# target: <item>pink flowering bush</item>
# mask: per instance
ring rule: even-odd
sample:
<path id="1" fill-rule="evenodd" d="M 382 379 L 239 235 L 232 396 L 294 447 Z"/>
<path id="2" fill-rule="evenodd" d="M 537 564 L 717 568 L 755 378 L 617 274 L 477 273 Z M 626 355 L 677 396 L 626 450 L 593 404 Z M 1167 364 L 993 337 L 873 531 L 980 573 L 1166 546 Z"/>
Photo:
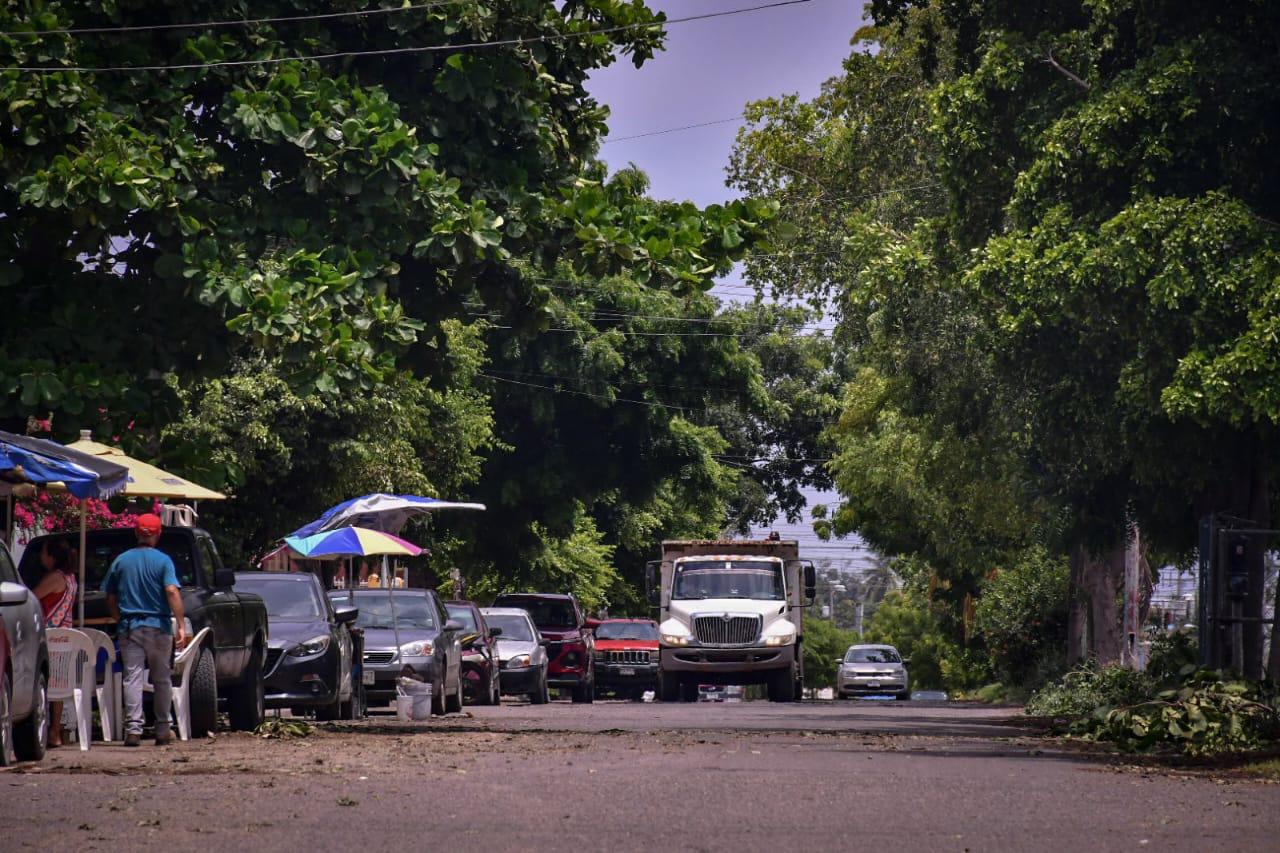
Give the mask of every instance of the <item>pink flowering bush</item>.
<path id="1" fill-rule="evenodd" d="M 80 524 L 81 506 L 79 501 L 67 493 L 40 490 L 33 497 L 17 499 L 14 509 L 16 525 L 28 533 L 27 542 L 32 538 L 49 533 L 78 530 Z M 86 507 L 86 528 L 90 530 L 133 527 L 139 512 L 128 509 L 117 513 L 111 510 L 106 501 L 89 498 Z M 161 504 L 157 501 L 152 504 L 151 512 L 159 513 Z"/>

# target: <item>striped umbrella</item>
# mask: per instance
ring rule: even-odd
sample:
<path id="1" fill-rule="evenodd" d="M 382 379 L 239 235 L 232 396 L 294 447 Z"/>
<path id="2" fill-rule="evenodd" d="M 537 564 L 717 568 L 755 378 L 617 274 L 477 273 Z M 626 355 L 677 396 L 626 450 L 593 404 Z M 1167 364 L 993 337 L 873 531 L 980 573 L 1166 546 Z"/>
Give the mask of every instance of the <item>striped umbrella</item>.
<path id="1" fill-rule="evenodd" d="M 345 527 L 304 537 L 290 536 L 285 538 L 286 544 L 295 552 L 306 558 L 331 558 L 380 555 L 385 556 L 416 556 L 422 553 L 421 548 L 395 535 L 360 527 Z"/>

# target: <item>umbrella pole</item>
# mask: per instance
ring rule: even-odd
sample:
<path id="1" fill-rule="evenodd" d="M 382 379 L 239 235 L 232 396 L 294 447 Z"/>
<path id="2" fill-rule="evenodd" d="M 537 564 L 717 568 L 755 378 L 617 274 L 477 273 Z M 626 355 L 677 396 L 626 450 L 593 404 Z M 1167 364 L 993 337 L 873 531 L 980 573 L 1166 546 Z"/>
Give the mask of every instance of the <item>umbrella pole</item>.
<path id="1" fill-rule="evenodd" d="M 387 581 L 388 556 L 384 554 L 382 557 L 382 576 L 385 587 L 386 586 L 394 633 L 397 648 L 396 655 L 398 661 L 401 657 L 401 653 L 400 649 L 402 644 L 398 624 L 398 617 L 396 612 L 394 595 L 393 597 L 391 586 Z"/>
<path id="2" fill-rule="evenodd" d="M 78 597 L 78 626 L 83 627 L 85 623 L 85 589 L 86 567 L 86 531 L 87 499 L 82 499 L 80 509 L 79 544 L 78 567 L 79 572 Z"/>

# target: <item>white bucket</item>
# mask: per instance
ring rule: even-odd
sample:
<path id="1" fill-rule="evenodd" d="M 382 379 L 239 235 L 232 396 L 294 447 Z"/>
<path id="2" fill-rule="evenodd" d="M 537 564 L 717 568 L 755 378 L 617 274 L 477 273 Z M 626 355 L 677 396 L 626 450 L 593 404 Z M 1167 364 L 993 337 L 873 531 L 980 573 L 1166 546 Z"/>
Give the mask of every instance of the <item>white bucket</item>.
<path id="1" fill-rule="evenodd" d="M 414 696 L 398 695 L 396 698 L 396 718 L 401 721 L 406 721 L 411 719 Z"/>
<path id="2" fill-rule="evenodd" d="M 413 683 L 412 685 L 405 685 L 400 688 L 401 692 L 396 697 L 396 714 L 398 720 L 425 720 L 430 718 L 431 714 L 432 684 Z"/>
<path id="3" fill-rule="evenodd" d="M 413 695 L 411 698 L 412 702 L 410 714 L 412 720 L 425 720 L 430 718 L 431 714 L 431 705 L 432 695 L 430 689 L 427 692 Z"/>

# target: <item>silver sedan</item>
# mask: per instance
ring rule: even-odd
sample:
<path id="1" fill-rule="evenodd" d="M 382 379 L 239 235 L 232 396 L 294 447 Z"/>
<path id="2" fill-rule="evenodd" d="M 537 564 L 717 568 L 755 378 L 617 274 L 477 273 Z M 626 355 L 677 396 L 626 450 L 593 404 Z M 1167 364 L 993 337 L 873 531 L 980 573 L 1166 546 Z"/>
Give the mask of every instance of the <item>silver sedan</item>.
<path id="1" fill-rule="evenodd" d="M 876 695 L 893 694 L 898 701 L 910 699 L 910 684 L 905 662 L 894 646 L 889 645 L 860 644 L 851 646 L 840 661 L 837 676 L 837 696 L 842 699 L 855 695 Z"/>

